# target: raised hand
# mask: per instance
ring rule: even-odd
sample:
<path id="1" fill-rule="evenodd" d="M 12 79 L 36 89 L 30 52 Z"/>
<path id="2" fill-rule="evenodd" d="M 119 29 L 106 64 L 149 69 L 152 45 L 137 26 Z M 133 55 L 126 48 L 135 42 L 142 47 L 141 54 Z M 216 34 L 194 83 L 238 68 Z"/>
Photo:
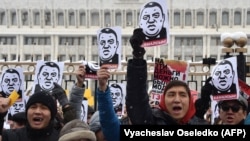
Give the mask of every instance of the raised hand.
<path id="1" fill-rule="evenodd" d="M 76 83 L 78 87 L 82 87 L 84 83 L 85 79 L 85 75 L 86 73 L 85 69 L 85 65 L 81 64 L 76 72 L 77 83 Z"/>
<path id="2" fill-rule="evenodd" d="M 107 87 L 107 82 L 110 77 L 110 72 L 109 72 L 107 67 L 103 66 L 101 66 L 101 67 L 97 72 L 97 76 L 99 83 L 99 90 L 101 91 L 105 91 Z"/>
<path id="3" fill-rule="evenodd" d="M 130 39 L 130 43 L 133 49 L 133 54 L 134 58 L 143 58 L 143 56 L 145 53 L 145 49 L 142 47 L 141 46 L 143 42 L 144 38 L 144 35 L 141 28 L 138 28 L 134 30 L 133 33 L 133 34 Z"/>

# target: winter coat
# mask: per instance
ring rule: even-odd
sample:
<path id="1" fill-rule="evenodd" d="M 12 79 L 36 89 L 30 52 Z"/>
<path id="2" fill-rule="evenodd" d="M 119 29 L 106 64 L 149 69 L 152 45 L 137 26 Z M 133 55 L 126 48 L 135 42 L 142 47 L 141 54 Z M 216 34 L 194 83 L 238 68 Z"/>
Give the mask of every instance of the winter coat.
<path id="1" fill-rule="evenodd" d="M 105 92 L 102 92 L 97 89 L 96 92 L 97 100 L 98 104 L 98 108 L 100 120 L 101 126 L 102 131 L 107 141 L 119 141 L 120 139 L 120 122 L 114 110 L 114 109 L 110 93 L 110 88 L 108 87 Z M 110 134 L 111 133 L 113 134 Z"/>
<path id="2" fill-rule="evenodd" d="M 27 125 L 25 127 L 17 129 L 8 129 L 4 130 L 2 137 L 2 141 L 57 141 L 59 138 L 59 131 L 54 128 L 53 127 L 53 123 L 51 123 L 50 126 L 45 129 L 40 130 L 36 130 L 32 129 Z"/>

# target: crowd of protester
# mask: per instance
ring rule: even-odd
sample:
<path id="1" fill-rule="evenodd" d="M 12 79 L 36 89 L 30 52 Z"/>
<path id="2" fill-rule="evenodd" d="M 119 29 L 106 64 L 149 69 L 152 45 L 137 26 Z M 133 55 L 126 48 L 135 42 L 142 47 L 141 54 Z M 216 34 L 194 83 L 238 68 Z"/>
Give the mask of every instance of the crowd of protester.
<path id="1" fill-rule="evenodd" d="M 138 28 L 134 30 L 130 40 L 133 58 L 128 61 L 127 73 L 126 100 L 126 113 L 122 118 L 118 118 L 114 110 L 110 93 L 110 89 L 108 85 L 108 81 L 111 75 L 107 67 L 101 66 L 97 73 L 98 87 L 95 94 L 97 101 L 97 110 L 95 111 L 92 107 L 88 107 L 89 113 L 87 122 L 80 120 L 81 106 L 85 89 L 84 80 L 85 82 L 85 65 L 80 65 L 76 73 L 77 80 L 70 92 L 69 97 L 67 97 L 65 91 L 60 85 L 56 84 L 56 88 L 52 91 L 36 91 L 30 97 L 26 105 L 25 112 L 21 112 L 14 115 L 9 120 L 9 129 L 4 128 L 5 117 L 10 106 L 10 98 L 6 97 L 0 97 L 0 104 L 1 140 L 4 141 L 58 141 L 84 140 L 99 141 L 120 141 L 120 125 L 211 125 L 211 103 L 210 96 L 212 93 L 210 83 L 211 78 L 208 78 L 201 90 L 201 97 L 194 102 L 193 101 L 188 84 L 179 80 L 170 81 L 166 86 L 164 90 L 163 96 L 157 108 L 151 106 L 147 88 L 147 63 L 144 57 L 146 50 L 141 45 L 143 42 L 142 33 L 142 29 Z M 240 96 L 238 99 L 230 100 L 223 100 L 218 102 L 219 116 L 214 124 L 229 125 L 240 125 L 249 124 L 249 118 L 247 118 L 249 114 L 248 102 L 245 97 Z M 58 112 L 57 101 L 59 101 L 62 112 Z"/>

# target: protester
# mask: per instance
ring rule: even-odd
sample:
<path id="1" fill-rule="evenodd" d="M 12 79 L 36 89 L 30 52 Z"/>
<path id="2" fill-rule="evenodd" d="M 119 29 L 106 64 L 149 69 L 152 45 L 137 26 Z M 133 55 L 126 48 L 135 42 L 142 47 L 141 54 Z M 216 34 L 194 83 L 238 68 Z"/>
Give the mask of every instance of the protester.
<path id="1" fill-rule="evenodd" d="M 26 110 L 27 126 L 16 131 L 12 130 L 8 130 L 4 131 L 2 139 L 4 141 L 10 140 L 13 141 L 20 141 L 24 140 L 26 141 L 30 140 L 45 141 L 43 140 L 50 141 L 54 141 L 58 140 L 59 136 L 59 132 L 63 125 L 70 121 L 74 119 L 81 117 L 76 115 L 80 115 L 80 112 L 75 109 L 81 109 L 81 103 L 83 98 L 84 86 L 83 82 L 85 78 L 85 72 L 80 64 L 77 74 L 76 72 L 77 78 L 77 83 L 73 87 L 68 100 L 65 91 L 61 86 L 56 83 L 55 84 L 56 87 L 51 91 L 38 91 L 30 97 L 26 106 Z M 9 108 L 10 98 L 6 98 L 0 97 L 0 115 L 1 115 L 0 119 L 4 119 L 6 112 Z M 57 107 L 56 100 L 59 102 L 63 112 L 62 126 L 57 127 L 56 122 Z M 29 108 L 34 111 L 30 116 L 28 111 L 31 111 L 27 109 Z M 40 123 L 37 125 L 33 123 Z M 22 135 L 22 138 L 19 136 Z M 79 112 L 78 114 L 75 112 Z"/>
<path id="2" fill-rule="evenodd" d="M 90 128 L 87 123 L 84 122 L 79 119 L 74 119 L 76 120 L 73 120 L 64 125 L 64 126 L 61 130 L 59 136 L 59 141 L 74 141 L 78 140 L 81 141 L 85 140 L 92 141 L 96 141 L 96 138 L 95 133 L 90 130 Z"/>
<path id="3" fill-rule="evenodd" d="M 195 108 L 190 91 L 190 90 L 186 82 L 176 80 L 170 81 L 166 86 L 161 100 L 159 105 L 161 109 L 155 108 L 151 108 L 149 102 L 149 97 L 147 93 L 147 67 L 146 60 L 143 59 L 145 53 L 145 49 L 140 46 L 143 42 L 143 36 L 142 29 L 139 28 L 134 30 L 134 32 L 130 40 L 131 45 L 133 49 L 133 59 L 128 60 L 127 75 L 127 86 L 126 107 L 128 115 L 133 125 L 136 124 L 155 124 L 159 125 L 178 124 L 184 125 L 189 124 L 197 124 L 195 125 L 204 124 L 209 124 L 208 122 L 199 118 L 195 116 Z"/>
<path id="4" fill-rule="evenodd" d="M 97 90 L 96 89 L 96 94 L 97 98 L 99 115 L 100 119 L 101 129 L 106 140 L 109 141 L 116 141 L 120 139 L 120 122 L 116 113 L 115 112 L 112 98 L 111 97 L 111 92 L 110 87 L 109 87 L 107 82 L 110 77 L 110 72 L 109 72 L 107 67 L 105 67 L 101 66 L 101 67 L 97 72 L 98 82 L 99 86 Z"/>
<path id="5" fill-rule="evenodd" d="M 85 67 L 82 63 L 81 65 L 79 65 L 77 72 L 76 70 L 76 75 L 77 81 L 73 86 L 70 93 L 69 100 L 73 107 L 75 107 L 76 113 L 77 115 L 76 116 L 79 120 L 81 117 L 81 106 L 83 98 L 83 95 L 85 91 L 85 84 L 84 84 L 86 72 Z"/>
<path id="6" fill-rule="evenodd" d="M 244 125 L 245 120 L 248 113 L 247 114 L 248 103 L 246 99 L 241 95 L 240 94 L 238 99 L 228 100 L 223 100 L 219 101 L 218 105 L 219 107 L 219 116 L 223 125 Z"/>
<path id="7" fill-rule="evenodd" d="M 58 130 L 54 129 L 54 119 L 57 111 L 56 106 L 55 100 L 53 98 L 50 94 L 50 93 L 43 91 L 39 91 L 31 96 L 28 101 L 26 105 L 26 109 L 27 125 L 24 127 L 19 129 L 11 130 L 13 129 L 4 130 L 3 133 L 2 137 L 2 141 L 27 141 L 31 140 L 44 141 L 44 140 L 49 141 L 53 141 L 58 140 L 58 134 L 59 134 Z M 5 105 L 1 104 L 1 108 L 2 108 L 7 105 Z"/>

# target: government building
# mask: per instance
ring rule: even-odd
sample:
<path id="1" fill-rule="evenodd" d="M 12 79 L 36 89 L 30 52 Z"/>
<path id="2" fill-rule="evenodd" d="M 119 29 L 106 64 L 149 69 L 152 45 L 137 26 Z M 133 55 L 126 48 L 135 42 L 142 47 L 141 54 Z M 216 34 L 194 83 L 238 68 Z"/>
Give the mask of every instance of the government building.
<path id="1" fill-rule="evenodd" d="M 97 31 L 101 28 L 119 26 L 122 28 L 122 61 L 124 65 L 121 69 L 113 72 L 112 80 L 120 82 L 125 81 L 126 71 L 126 61 L 132 57 L 131 53 L 132 49 L 128 40 L 132 34 L 134 29 L 138 27 L 138 20 L 141 6 L 149 0 L 0 0 L 0 59 L 3 66 L 10 65 L 14 62 L 19 62 L 19 65 L 25 65 L 40 60 L 50 61 L 54 60 L 67 62 L 70 67 L 65 69 L 65 88 L 69 89 L 66 83 L 72 80 L 70 76 L 73 69 L 71 62 L 77 64 L 83 60 L 98 62 Z M 247 63 L 250 59 L 249 50 L 250 38 L 250 1 L 245 0 L 167 0 L 167 4 L 169 21 L 169 32 L 170 36 L 168 45 L 159 46 L 146 49 L 145 59 L 150 63 L 154 62 L 154 58 L 160 57 L 168 59 L 183 60 L 189 61 L 194 64 L 202 64 L 204 58 L 214 58 L 218 61 L 224 58 L 226 53 L 222 51 L 223 47 L 221 40 L 221 34 L 226 32 L 230 33 L 241 32 L 247 33 L 248 41 L 245 47 L 246 52 L 243 52 Z M 194 67 L 190 76 L 190 82 L 195 82 L 195 84 L 190 84 L 192 88 L 199 91 L 207 74 L 204 68 Z M 32 81 L 32 71 L 26 65 L 26 80 Z M 152 79 L 153 64 L 149 69 L 149 80 Z M 86 80 L 93 91 L 94 86 L 91 80 Z M 241 53 L 231 51 L 230 55 L 236 56 Z M 232 49 L 239 48 L 235 44 Z M 26 82 L 27 89 L 30 82 Z"/>

